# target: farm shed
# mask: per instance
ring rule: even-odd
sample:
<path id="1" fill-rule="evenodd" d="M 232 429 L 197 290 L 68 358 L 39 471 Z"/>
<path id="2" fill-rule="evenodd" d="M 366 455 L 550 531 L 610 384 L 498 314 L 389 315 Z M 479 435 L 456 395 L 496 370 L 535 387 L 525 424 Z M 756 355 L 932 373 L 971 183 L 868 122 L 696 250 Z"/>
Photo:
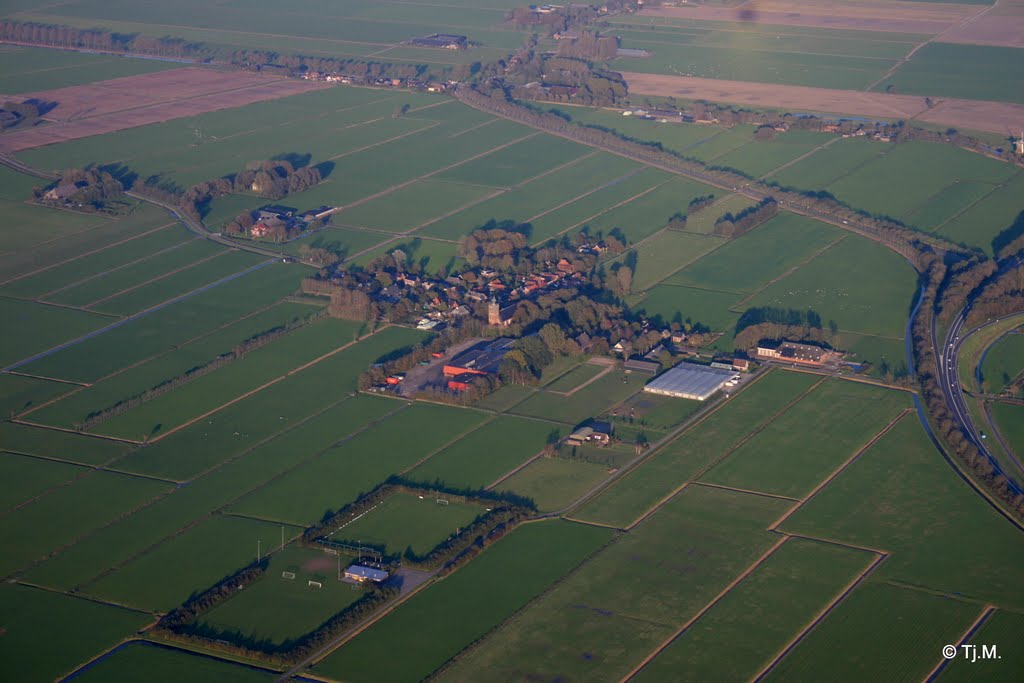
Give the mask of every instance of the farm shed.
<path id="1" fill-rule="evenodd" d="M 711 368 L 690 363 L 682 363 L 653 380 L 644 387 L 645 392 L 681 398 L 693 399 L 703 401 L 710 397 L 732 378 L 734 372 Z"/>

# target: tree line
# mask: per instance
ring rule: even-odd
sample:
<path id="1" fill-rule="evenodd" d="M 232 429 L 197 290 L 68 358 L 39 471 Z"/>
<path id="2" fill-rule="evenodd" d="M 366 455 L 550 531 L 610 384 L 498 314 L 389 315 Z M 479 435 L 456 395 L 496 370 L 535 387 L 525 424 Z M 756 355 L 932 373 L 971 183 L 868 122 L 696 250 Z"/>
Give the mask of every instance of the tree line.
<path id="1" fill-rule="evenodd" d="M 731 239 L 739 237 L 770 220 L 778 214 L 778 204 L 772 195 L 761 200 L 756 204 L 746 208 L 737 214 L 727 212 L 718 218 L 714 223 L 713 234 Z"/>

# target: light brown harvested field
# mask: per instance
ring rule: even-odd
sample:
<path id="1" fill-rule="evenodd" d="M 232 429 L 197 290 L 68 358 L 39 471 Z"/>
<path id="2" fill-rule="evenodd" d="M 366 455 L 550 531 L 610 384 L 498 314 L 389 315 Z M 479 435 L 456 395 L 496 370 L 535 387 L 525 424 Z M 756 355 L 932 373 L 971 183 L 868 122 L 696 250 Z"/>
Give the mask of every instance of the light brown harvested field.
<path id="1" fill-rule="evenodd" d="M 644 9 L 643 16 L 720 21 L 747 21 L 756 23 L 837 29 L 929 34 L 936 35 L 969 17 L 986 10 L 986 6 L 960 4 L 912 2 L 900 0 L 861 0 L 854 4 L 843 0 L 752 0 L 730 8 L 701 6 Z"/>
<path id="2" fill-rule="evenodd" d="M 33 98 L 59 104 L 45 116 L 53 123 L 6 134 L 0 138 L 0 152 L 11 153 L 31 148 L 214 111 L 242 106 L 256 102 L 280 98 L 330 86 L 300 80 L 265 76 L 250 72 L 222 72 L 198 68 L 185 68 L 99 82 L 80 86 L 23 94 L 16 99 L 24 100 Z"/>
<path id="3" fill-rule="evenodd" d="M 1024 105 L 998 102 L 949 98 L 933 98 L 933 107 L 928 110 L 923 97 L 916 96 L 722 80 L 628 72 L 622 72 L 632 94 L 670 96 L 685 99 L 737 104 L 797 112 L 811 112 L 867 116 L 891 119 L 914 119 L 957 128 L 999 133 L 1018 128 L 1024 119 Z"/>

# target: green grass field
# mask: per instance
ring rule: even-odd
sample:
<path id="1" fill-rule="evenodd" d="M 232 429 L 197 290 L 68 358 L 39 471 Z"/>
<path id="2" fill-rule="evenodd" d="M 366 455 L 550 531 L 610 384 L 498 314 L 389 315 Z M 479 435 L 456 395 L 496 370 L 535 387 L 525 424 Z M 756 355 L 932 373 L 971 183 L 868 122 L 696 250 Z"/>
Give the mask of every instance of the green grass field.
<path id="1" fill-rule="evenodd" d="M 0 378 L 0 413 L 6 417 L 28 410 L 54 399 L 73 390 L 75 386 L 43 379 L 7 374 L 2 374 Z"/>
<path id="2" fill-rule="evenodd" d="M 913 269 L 898 255 L 869 239 L 845 239 L 788 275 L 761 291 L 746 304 L 750 307 L 765 306 L 816 311 L 824 321 L 834 320 L 840 330 L 902 339 L 915 289 L 916 280 Z M 863 276 L 866 265 L 871 264 L 872 277 L 866 280 Z"/>
<path id="3" fill-rule="evenodd" d="M 336 558 L 314 549 L 289 546 L 271 556 L 266 572 L 260 579 L 203 615 L 201 624 L 226 632 L 240 632 L 255 639 L 281 643 L 301 636 L 313 630 L 333 615 L 363 596 L 363 590 L 353 590 L 353 586 L 340 581 L 337 572 Z M 294 579 L 283 578 L 283 572 L 292 572 Z M 321 583 L 320 587 L 309 586 L 309 580 Z"/>
<path id="4" fill-rule="evenodd" d="M 811 388 L 819 378 L 806 374 L 774 370 L 731 399 L 715 412 L 682 434 L 582 508 L 573 514 L 581 519 L 618 526 L 626 526 L 638 518 L 668 494 L 724 455 L 755 428 L 768 422 L 790 402 Z"/>
<path id="5" fill-rule="evenodd" d="M 948 664 L 937 679 L 945 683 L 978 682 L 988 679 L 1016 680 L 1024 674 L 1024 657 L 1016 649 L 1014 645 L 1024 625 L 1024 617 L 1020 613 L 997 610 L 967 642 L 978 646 L 979 656 L 982 645 L 997 647 L 998 660 L 983 660 L 972 663 L 964 657 L 962 648 L 958 653 L 958 658 Z"/>
<path id="6" fill-rule="evenodd" d="M 889 78 L 878 84 L 875 90 L 884 90 L 892 86 L 895 92 L 904 94 L 939 95 L 962 98 L 1004 101 L 1020 103 L 1024 100 L 1018 89 L 1013 86 L 1018 76 L 1012 65 L 1020 59 L 1021 49 L 975 45 L 966 45 L 937 42 L 926 45 L 919 50 Z M 977 77 L 982 73 L 986 74 L 984 78 Z"/>
<path id="7" fill-rule="evenodd" d="M 994 402 L 990 405 L 993 417 L 1002 435 L 1018 459 L 1024 458 L 1024 407 L 1018 405 Z"/>
<path id="8" fill-rule="evenodd" d="M 589 152 L 591 148 L 563 138 L 554 138 L 541 134 L 536 134 L 531 137 L 442 173 L 438 178 L 459 182 L 470 183 L 499 188 L 511 187 L 530 180 L 547 171 L 571 162 Z"/>
<path id="9" fill-rule="evenodd" d="M 463 181 L 459 179 L 445 180 L 442 173 L 442 179 L 420 181 L 347 209 L 331 218 L 334 224 L 404 233 L 415 229 L 421 225 L 456 210 L 465 205 L 475 203 L 490 195 L 493 191 L 480 186 L 479 179 L 472 175 Z M 462 170 L 463 165 L 454 170 Z"/>
<path id="10" fill-rule="evenodd" d="M 0 441 L 4 448 L 12 452 L 34 455 L 75 463 L 90 465 L 96 465 L 108 462 L 126 454 L 130 448 L 127 444 L 91 438 L 87 438 L 67 432 L 57 432 L 33 426 L 8 422 L 0 422 Z"/>
<path id="11" fill-rule="evenodd" d="M 739 315 L 729 310 L 740 301 L 740 295 L 715 290 L 660 284 L 648 290 L 647 294 L 634 307 L 643 311 L 649 316 L 660 316 L 666 322 L 688 320 L 706 325 L 715 331 L 732 331 Z"/>
<path id="12" fill-rule="evenodd" d="M 260 446 L 237 445 L 222 452 L 220 457 L 231 462 L 174 490 L 161 500 L 91 535 L 29 572 L 32 581 L 43 585 L 66 589 L 93 579 L 112 565 L 122 563 L 154 544 L 174 534 L 189 524 L 263 485 L 276 476 L 310 459 L 368 423 L 377 420 L 395 408 L 395 402 L 378 397 L 358 396 L 344 401 L 299 424 L 289 424 Z"/>
<path id="13" fill-rule="evenodd" d="M 297 468 L 265 488 L 241 500 L 231 508 L 234 512 L 278 520 L 286 520 L 305 525 L 315 523 L 329 510 L 337 510 L 391 475 L 402 472 L 483 422 L 485 414 L 475 411 L 430 404 L 414 404 L 362 432 L 353 438 L 328 450 L 304 467 Z"/>
<path id="14" fill-rule="evenodd" d="M 993 253 L 992 241 L 1003 231 L 1010 227 L 1021 211 L 1019 200 L 1020 194 L 1024 189 L 1024 174 L 1019 173 L 1011 179 L 994 190 L 978 202 L 938 227 L 937 233 L 954 241 L 982 246 L 989 255 Z"/>
<path id="15" fill-rule="evenodd" d="M 116 318 L 102 316 L 84 311 L 50 306 L 37 302 L 0 297 L 0 317 L 7 322 L 14 334 L 5 334 L 0 342 L 0 364 L 12 365 L 29 360 L 33 355 L 50 349 L 64 342 L 70 341 L 116 321 Z"/>
<path id="16" fill-rule="evenodd" d="M 542 450 L 552 431 L 565 432 L 551 423 L 509 416 L 500 416 L 468 434 L 409 472 L 406 476 L 417 481 L 429 482 L 440 481 L 449 486 L 475 488 L 488 486 L 502 476 Z"/>
<path id="17" fill-rule="evenodd" d="M 4 575 L 26 567 L 46 554 L 108 523 L 170 489 L 167 483 L 100 471 L 88 474 L 67 487 L 61 488 L 37 499 L 0 519 L 0 539 L 7 549 L 0 560 L 0 574 Z"/>
<path id="18" fill-rule="evenodd" d="M 664 279 L 724 244 L 725 240 L 720 238 L 672 230 L 666 230 L 639 244 L 633 252 L 637 260 L 634 272 L 632 291 L 643 291 L 655 285 Z"/>
<path id="19" fill-rule="evenodd" d="M 184 65 L 147 59 L 132 59 L 109 55 L 81 53 L 69 51 L 13 46 L 5 46 L 0 55 L 0 92 L 11 95 L 74 86 L 92 82 L 178 68 Z"/>
<path id="20" fill-rule="evenodd" d="M 981 368 L 983 381 L 982 386 L 984 390 L 990 393 L 999 393 L 1018 376 L 1024 371 L 1024 330 L 1019 330 L 1003 337 L 987 351 Z"/>
<path id="21" fill-rule="evenodd" d="M 175 683 L 183 679 L 200 683 L 268 683 L 274 679 L 274 673 L 244 665 L 236 664 L 217 658 L 156 645 L 145 641 L 132 641 L 80 673 L 75 680 L 85 683 L 130 683 L 142 676 L 154 683 Z"/>
<path id="22" fill-rule="evenodd" d="M 921 681 L 942 660 L 941 647 L 948 643 L 954 643 L 981 611 L 980 606 L 945 597 L 880 583 L 867 583 L 857 589 L 785 657 L 766 679 L 772 681 L 805 680 L 828 667 L 835 681 L 887 680 L 892 681 Z"/>
<path id="23" fill-rule="evenodd" d="M 596 549 L 612 538 L 610 530 L 554 520 L 521 526 L 457 572 L 423 591 L 323 660 L 314 670 L 319 674 L 359 683 L 385 679 L 394 683 L 420 681 L 450 658 L 495 627 L 569 571 Z M 392 656 L 395 643 L 403 643 L 403 657 Z M 425 628 L 431 622 L 445 624 L 445 628 Z"/>
<path id="24" fill-rule="evenodd" d="M 583 363 L 560 375 L 556 379 L 545 386 L 544 390 L 549 392 L 564 393 L 562 394 L 571 392 L 587 382 L 592 380 L 606 370 L 608 366 L 590 363 Z"/>
<path id="25" fill-rule="evenodd" d="M 639 390 L 649 377 L 636 374 L 625 375 L 620 372 L 611 372 L 568 397 L 546 391 L 537 392 L 513 408 L 512 413 L 558 421 L 574 426 L 587 419 L 601 414 L 613 405 Z"/>
<path id="26" fill-rule="evenodd" d="M 99 653 L 115 645 L 152 621 L 149 615 L 21 585 L 3 585 L 0 589 L 0 612 L 4 625 L 4 636 L 0 640 L 0 656 L 4 663 L 5 676 L 15 680 L 53 680 L 64 676 Z"/>
<path id="27" fill-rule="evenodd" d="M 826 224 L 793 214 L 783 213 L 753 231 L 726 243 L 667 279 L 667 284 L 706 288 L 725 292 L 752 293 L 846 235 Z M 707 215 L 720 215 L 716 206 L 706 210 Z"/>
<path id="28" fill-rule="evenodd" d="M 814 617 L 873 561 L 874 557 L 868 553 L 834 545 L 800 539 L 791 539 L 687 629 L 641 671 L 635 680 L 639 682 L 673 680 L 701 681 L 714 680 L 752 680 L 761 672 L 792 638 L 811 622 Z"/>
<path id="29" fill-rule="evenodd" d="M 623 431 L 627 429 L 667 431 L 679 424 L 706 405 L 696 400 L 683 399 L 644 392 L 640 392 L 629 399 L 611 413 L 603 416 L 616 422 L 616 435 L 624 440 Z"/>
<path id="30" fill-rule="evenodd" d="M 739 488 L 802 498 L 860 448 L 864 446 L 903 409 L 911 405 L 906 393 L 887 390 L 871 385 L 833 379 L 821 385 L 701 477 L 701 481 Z M 828 434 L 827 441 L 818 437 Z"/>
<path id="31" fill-rule="evenodd" d="M 166 541 L 113 572 L 86 586 L 85 593 L 147 610 L 168 611 L 187 599 L 192 594 L 201 591 L 256 560 L 258 548 L 265 548 L 268 552 L 280 544 L 282 527 L 286 542 L 302 529 L 227 515 L 216 515 Z"/>
<path id="32" fill-rule="evenodd" d="M 65 463 L 4 452 L 0 452 L 0 477 L 5 481 L 18 481 L 18 487 L 5 487 L 0 493 L 0 511 L 6 511 L 14 506 L 22 504 L 56 486 L 63 484 L 84 473 L 86 469 L 82 467 Z"/>
<path id="33" fill-rule="evenodd" d="M 463 680 L 500 681 L 529 678 L 600 681 L 619 680 L 645 655 L 726 586 L 733 578 L 776 541 L 763 527 L 785 509 L 785 502 L 726 491 L 694 488 L 673 499 L 645 522 L 619 538 L 553 589 L 491 634 L 440 676 L 439 680 Z"/>
<path id="34" fill-rule="evenodd" d="M 509 478 L 501 482 L 498 488 L 531 498 L 542 512 L 550 512 L 561 508 L 571 503 L 607 477 L 609 472 L 606 466 L 575 460 L 545 457 L 537 459 Z"/>
<path id="35" fill-rule="evenodd" d="M 389 555 L 401 554 L 407 549 L 418 555 L 425 555 L 436 546 L 484 513 L 484 508 L 478 504 L 453 501 L 443 504 L 436 502 L 447 498 L 422 497 L 411 494 L 396 494 L 387 498 L 361 517 L 335 530 L 330 536 L 333 541 L 372 546 Z"/>
<path id="36" fill-rule="evenodd" d="M 975 600 L 1019 609 L 1024 602 L 1024 592 L 1018 579 L 1017 565 L 1024 555 L 1016 530 L 949 472 L 948 465 L 938 457 L 914 415 L 910 414 L 782 525 L 782 529 L 886 550 L 893 553 L 879 569 L 879 578 L 898 581 Z M 956 552 L 947 551 L 950 538 L 956 538 Z"/>

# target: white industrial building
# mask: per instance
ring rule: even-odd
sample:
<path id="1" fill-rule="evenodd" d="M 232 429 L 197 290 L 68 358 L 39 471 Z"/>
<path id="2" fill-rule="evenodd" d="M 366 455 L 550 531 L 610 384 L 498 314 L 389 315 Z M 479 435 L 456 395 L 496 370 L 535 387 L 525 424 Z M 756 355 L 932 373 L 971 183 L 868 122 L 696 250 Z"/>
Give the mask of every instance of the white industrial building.
<path id="1" fill-rule="evenodd" d="M 717 369 L 691 363 L 681 363 L 653 380 L 644 387 L 645 392 L 682 398 L 704 401 L 718 391 L 727 383 L 732 381 L 737 374 L 731 370 Z"/>

